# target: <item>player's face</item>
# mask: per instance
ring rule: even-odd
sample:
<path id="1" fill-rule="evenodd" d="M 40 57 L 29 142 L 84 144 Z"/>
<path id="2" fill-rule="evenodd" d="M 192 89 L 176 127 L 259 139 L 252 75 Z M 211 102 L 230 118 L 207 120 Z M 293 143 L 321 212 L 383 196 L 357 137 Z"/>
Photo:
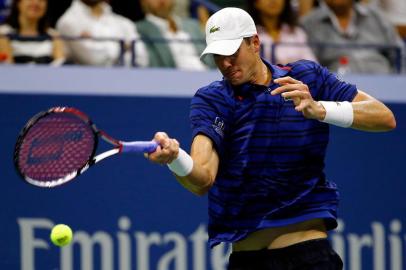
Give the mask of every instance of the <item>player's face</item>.
<path id="1" fill-rule="evenodd" d="M 256 69 L 255 67 L 257 63 L 259 48 L 259 40 L 257 36 L 252 37 L 249 43 L 244 40 L 241 44 L 239 49 L 232 55 L 228 56 L 214 55 L 214 59 L 217 66 L 220 71 L 227 80 L 233 85 L 240 85 L 247 82 L 252 81 L 253 73 Z"/>
<path id="2" fill-rule="evenodd" d="M 47 0 L 21 0 L 18 4 L 18 8 L 21 16 L 30 20 L 38 20 L 42 18 L 45 14 L 47 7 Z"/>
<path id="3" fill-rule="evenodd" d="M 285 6 L 286 2 L 286 0 L 256 0 L 254 4 L 254 6 L 258 11 L 262 15 L 274 17 L 275 16 L 279 16 L 282 12 Z"/>

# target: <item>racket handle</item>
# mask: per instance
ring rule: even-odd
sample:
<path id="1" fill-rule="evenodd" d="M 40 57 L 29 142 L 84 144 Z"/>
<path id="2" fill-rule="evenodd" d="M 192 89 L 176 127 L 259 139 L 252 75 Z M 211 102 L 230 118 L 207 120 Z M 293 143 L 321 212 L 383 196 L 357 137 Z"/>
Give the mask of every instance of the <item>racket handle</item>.
<path id="1" fill-rule="evenodd" d="M 150 153 L 155 151 L 158 145 L 155 141 L 136 141 L 132 142 L 121 142 L 122 144 L 121 152 L 125 153 L 126 152 L 135 152 L 146 153 Z"/>

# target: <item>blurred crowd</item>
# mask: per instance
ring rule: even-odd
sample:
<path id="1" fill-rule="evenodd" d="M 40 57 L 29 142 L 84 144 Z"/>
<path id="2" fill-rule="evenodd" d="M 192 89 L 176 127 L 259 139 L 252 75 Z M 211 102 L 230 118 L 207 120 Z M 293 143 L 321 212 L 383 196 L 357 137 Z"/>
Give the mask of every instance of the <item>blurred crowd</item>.
<path id="1" fill-rule="evenodd" d="M 340 71 L 345 67 L 346 72 L 361 73 L 391 73 L 405 70 L 406 54 L 404 49 L 406 42 L 406 0 L 226 0 L 51 0 L 0 0 L 0 63 L 15 63 L 48 64 L 56 66 L 71 64 L 106 66 L 157 67 L 176 68 L 186 70 L 203 70 L 216 68 L 211 58 L 206 58 L 201 62 L 200 55 L 205 46 L 204 34 L 204 25 L 208 18 L 216 9 L 227 6 L 241 7 L 247 10 L 256 22 L 262 46 L 262 57 L 275 64 L 284 64 L 301 59 L 307 59 L 319 62 L 333 71 Z"/>

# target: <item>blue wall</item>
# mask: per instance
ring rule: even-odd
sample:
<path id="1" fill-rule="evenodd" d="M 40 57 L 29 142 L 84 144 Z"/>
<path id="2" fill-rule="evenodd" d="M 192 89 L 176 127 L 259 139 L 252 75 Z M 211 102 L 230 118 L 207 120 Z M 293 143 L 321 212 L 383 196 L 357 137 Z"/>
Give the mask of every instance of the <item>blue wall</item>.
<path id="1" fill-rule="evenodd" d="M 33 114 L 53 106 L 73 106 L 85 111 L 98 126 L 117 138 L 124 140 L 149 140 L 156 131 L 162 130 L 179 139 L 184 149 L 189 149 L 191 139 L 188 118 L 190 96 L 199 85 L 219 76 L 217 73 L 206 74 L 165 71 L 141 71 L 97 69 L 69 69 L 65 70 L 20 68 L 0 69 L 0 104 L 1 108 L 0 173 L 3 186 L 0 190 L 0 231 L 3 237 L 0 246 L 0 269 L 16 269 L 63 270 L 78 269 L 157 270 L 172 269 L 181 270 L 226 269 L 228 246 L 221 246 L 212 251 L 207 250 L 206 240 L 207 198 L 195 197 L 180 186 L 165 167 L 149 163 L 142 155 L 132 154 L 115 157 L 102 162 L 69 184 L 53 189 L 43 189 L 30 186 L 19 179 L 14 170 L 12 159 L 14 144 L 20 129 Z M 347 269 L 382 269 L 398 270 L 406 268 L 406 202 L 404 196 L 406 188 L 404 165 L 406 159 L 405 126 L 406 112 L 405 93 L 395 98 L 388 89 L 382 97 L 396 114 L 399 127 L 392 133 L 367 133 L 333 127 L 326 168 L 328 178 L 339 185 L 342 196 L 339 229 L 330 235 L 332 242 L 344 259 Z M 60 249 L 52 245 L 49 240 L 50 227 L 58 223 L 69 224 L 75 232 L 74 245 Z M 396 84 L 406 85 L 403 77 L 383 77 L 379 79 L 386 89 L 398 88 Z M 362 89 L 378 87 L 378 83 L 371 78 L 353 77 Z M 56 90 L 54 95 L 49 84 Z"/>

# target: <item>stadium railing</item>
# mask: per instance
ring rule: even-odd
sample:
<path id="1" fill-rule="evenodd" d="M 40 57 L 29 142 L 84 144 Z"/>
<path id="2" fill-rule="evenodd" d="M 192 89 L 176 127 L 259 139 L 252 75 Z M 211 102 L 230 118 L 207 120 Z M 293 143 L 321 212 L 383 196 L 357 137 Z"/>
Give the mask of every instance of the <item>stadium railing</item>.
<path id="1" fill-rule="evenodd" d="M 275 64 L 275 52 L 278 47 L 283 46 L 298 46 L 296 47 L 305 46 L 309 46 L 314 48 L 315 50 L 329 48 L 335 48 L 340 49 L 344 48 L 354 50 L 379 50 L 386 53 L 383 54 L 388 55 L 392 63 L 394 63 L 394 73 L 399 73 L 406 72 L 406 70 L 403 64 L 406 58 L 405 49 L 404 47 L 369 44 L 337 44 L 326 42 L 321 43 L 313 43 L 309 44 L 297 43 L 275 43 L 270 46 L 271 54 L 271 62 Z M 137 57 L 135 47 L 136 43 L 142 41 L 148 46 L 149 44 L 159 42 L 175 42 L 180 43 L 184 42 L 201 43 L 205 43 L 205 39 L 175 40 L 169 41 L 165 39 L 147 39 L 143 40 L 139 39 L 128 41 L 122 39 L 112 38 L 99 38 L 81 37 L 61 36 L 67 42 L 72 41 L 89 40 L 89 39 L 102 42 L 105 41 L 110 41 L 117 42 L 120 47 L 120 54 L 116 66 L 125 66 L 124 56 L 126 51 L 130 50 L 131 60 L 130 66 L 137 67 L 136 60 Z M 29 41 L 42 40 L 45 38 L 43 37 L 29 38 L 22 38 L 17 35 L 13 35 L 8 37 L 15 40 Z M 201 0 L 194 0 L 199 1 Z"/>

